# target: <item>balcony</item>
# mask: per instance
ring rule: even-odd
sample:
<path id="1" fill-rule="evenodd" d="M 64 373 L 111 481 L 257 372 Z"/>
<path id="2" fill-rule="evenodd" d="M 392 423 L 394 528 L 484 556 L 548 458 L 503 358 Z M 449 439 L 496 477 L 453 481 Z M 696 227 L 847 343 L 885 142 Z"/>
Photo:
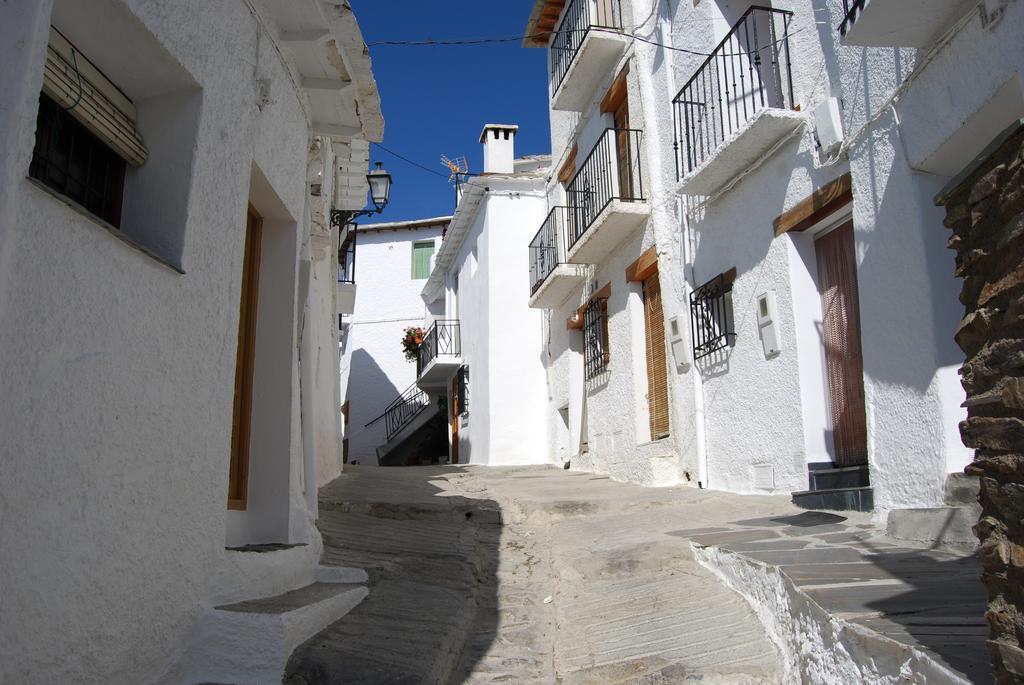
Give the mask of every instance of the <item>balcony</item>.
<path id="1" fill-rule="evenodd" d="M 586 266 L 567 263 L 567 256 L 566 244 L 569 208 L 560 206 L 552 209 L 529 246 L 531 293 L 529 303 L 530 308 L 555 308 L 565 300 L 574 290 L 582 284 L 586 276 Z"/>
<path id="2" fill-rule="evenodd" d="M 458 320 L 437 320 L 430 326 L 419 349 L 417 386 L 422 389 L 444 387 L 450 380 L 462 364 L 461 351 L 460 324 Z"/>
<path id="3" fill-rule="evenodd" d="M 948 27 L 967 10 L 978 5 L 977 0 L 843 0 L 844 20 L 838 28 L 844 45 L 872 47 L 900 47 L 923 48 L 930 46 L 941 32 Z"/>
<path id="4" fill-rule="evenodd" d="M 354 275 L 356 252 L 356 233 L 355 226 L 350 224 L 342 229 L 342 233 L 339 241 L 338 264 L 338 272 L 335 301 L 338 315 L 351 315 L 354 311 L 356 288 Z"/>
<path id="5" fill-rule="evenodd" d="M 805 124 L 805 116 L 794 110 L 794 103 L 789 34 L 792 12 L 753 6 L 748 10 L 683 87 L 673 101 L 677 174 L 680 181 L 678 191 L 683 194 L 708 196 L 754 165 L 780 142 Z"/>
<path id="6" fill-rule="evenodd" d="M 626 37 L 622 35 L 622 14 L 619 0 L 571 0 L 566 7 L 561 21 L 550 46 L 550 78 L 551 108 L 556 110 L 583 111 L 593 98 L 595 90 L 616 65 L 624 53 L 628 44 Z"/>
<path id="7" fill-rule="evenodd" d="M 650 207 L 644 195 L 640 158 L 640 143 L 643 131 L 624 129 L 607 129 L 566 188 L 568 205 L 566 214 L 567 262 L 575 264 L 589 264 L 600 263 L 626 238 L 646 222 L 650 214 Z"/>

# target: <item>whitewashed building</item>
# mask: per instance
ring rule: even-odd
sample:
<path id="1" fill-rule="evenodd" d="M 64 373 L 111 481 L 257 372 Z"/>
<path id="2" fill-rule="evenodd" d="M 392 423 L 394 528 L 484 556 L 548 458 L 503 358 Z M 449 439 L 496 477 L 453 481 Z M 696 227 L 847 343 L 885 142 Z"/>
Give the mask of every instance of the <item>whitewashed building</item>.
<path id="1" fill-rule="evenodd" d="M 399 429 L 392 416 L 386 416 L 394 403 L 403 401 L 407 392 L 416 392 L 416 363 L 405 358 L 401 344 L 405 328 L 422 326 L 427 311 L 420 292 L 432 269 L 436 251 L 451 220 L 451 216 L 427 219 L 360 225 L 354 235 L 354 257 L 358 290 L 354 311 L 342 324 L 341 392 L 348 462 L 369 465 L 378 464 L 378 448 L 382 448 L 386 460 L 389 454 L 396 458 L 419 446 L 410 444 L 414 430 L 405 431 L 398 442 L 388 445 Z M 417 427 L 428 423 L 425 417 L 419 419 Z M 394 451 L 398 446 L 407 446 L 406 450 Z"/>
<path id="2" fill-rule="evenodd" d="M 559 171 L 548 187 L 552 239 L 535 247 L 559 255 L 532 297 L 545 310 L 552 452 L 571 455 L 573 464 L 648 484 L 688 483 L 740 492 L 794 493 L 803 506 L 887 510 L 942 505 L 946 479 L 971 460 L 956 431 L 964 396 L 955 372 L 963 358 L 952 341 L 962 310 L 935 194 L 1001 131 L 1024 115 L 1021 82 L 1024 6 L 1012 1 L 911 3 L 849 0 L 706 0 L 671 4 L 645 0 L 537 0 L 527 30 L 529 46 L 548 47 L 554 168 Z"/>
<path id="3" fill-rule="evenodd" d="M 444 433 L 449 463 L 502 465 L 550 463 L 546 431 L 546 381 L 542 363 L 541 313 L 529 307 L 526 243 L 546 212 L 544 188 L 551 160 L 546 156 L 515 157 L 517 125 L 487 124 L 479 138 L 484 147 L 484 172 L 460 182 L 458 205 L 434 259 L 434 267 L 420 292 L 427 309 L 423 342 L 419 347 L 415 386 L 386 412 L 391 443 L 397 444 L 437 412 L 448 426 Z"/>
<path id="4" fill-rule="evenodd" d="M 0 588 L 0 681 L 14 683 L 272 682 L 279 679 L 290 647 L 363 597 L 364 589 L 331 590 L 307 607 L 310 621 L 214 607 L 343 577 L 318 571 L 321 542 L 315 526 L 317 486 L 341 472 L 336 283 L 338 236 L 328 220 L 331 209 L 358 210 L 366 203 L 368 144 L 383 134 L 379 98 L 357 22 L 347 4 L 246 0 L 211 3 L 141 3 L 118 0 L 15 0 L 0 8 L 0 213 L 0 550 Z"/>

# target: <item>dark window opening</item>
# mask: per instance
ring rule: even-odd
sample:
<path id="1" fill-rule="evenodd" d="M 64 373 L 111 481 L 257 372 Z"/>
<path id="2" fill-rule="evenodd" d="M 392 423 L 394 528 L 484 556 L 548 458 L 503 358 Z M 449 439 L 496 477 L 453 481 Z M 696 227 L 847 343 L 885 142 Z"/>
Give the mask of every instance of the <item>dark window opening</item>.
<path id="1" fill-rule="evenodd" d="M 595 378 L 606 371 L 610 358 L 608 347 L 607 298 L 594 298 L 586 306 L 584 313 L 585 377 L 588 381 Z"/>
<path id="2" fill-rule="evenodd" d="M 462 416 L 467 416 L 469 413 L 469 370 L 468 366 L 462 366 L 459 371 L 458 386 L 458 407 Z"/>
<path id="3" fill-rule="evenodd" d="M 37 180 L 115 227 L 120 226 L 126 162 L 88 129 L 48 96 L 42 93 L 37 123 L 36 140 L 29 172 L 30 177 Z"/>

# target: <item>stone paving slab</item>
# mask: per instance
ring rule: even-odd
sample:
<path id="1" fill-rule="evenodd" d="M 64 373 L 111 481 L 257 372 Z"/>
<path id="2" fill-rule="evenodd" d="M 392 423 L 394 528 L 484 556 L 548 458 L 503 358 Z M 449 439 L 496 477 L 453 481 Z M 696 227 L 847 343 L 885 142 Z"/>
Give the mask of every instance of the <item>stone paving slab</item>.
<path id="1" fill-rule="evenodd" d="M 721 548 L 767 562 L 787 574 L 829 613 L 923 650 L 977 682 L 988 682 L 984 618 L 985 598 L 973 557 L 889 541 L 865 513 L 802 512 L 783 497 L 745 496 L 687 488 L 645 488 L 590 474 L 551 468 L 424 467 L 409 469 L 358 467 L 322 490 L 324 563 L 366 567 L 374 584 L 369 599 L 341 624 L 293 654 L 297 684 L 335 682 L 324 676 L 339 673 L 339 659 L 361 675 L 336 682 L 609 683 L 782 683 L 778 656 L 748 604 L 693 559 L 691 543 Z"/>

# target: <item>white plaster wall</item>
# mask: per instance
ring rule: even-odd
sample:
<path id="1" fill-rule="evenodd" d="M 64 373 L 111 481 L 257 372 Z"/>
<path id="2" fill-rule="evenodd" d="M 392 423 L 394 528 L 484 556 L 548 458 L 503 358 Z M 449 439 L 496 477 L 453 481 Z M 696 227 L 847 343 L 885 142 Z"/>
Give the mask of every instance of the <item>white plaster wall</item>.
<path id="1" fill-rule="evenodd" d="M 551 463 L 546 426 L 545 374 L 542 364 L 541 310 L 529 309 L 528 243 L 546 216 L 542 178 L 530 183 L 510 184 L 507 191 L 499 186 L 487 201 L 484 251 L 479 255 L 477 274 L 487 280 L 489 297 L 483 303 L 491 313 L 486 317 L 488 351 L 483 358 L 465 357 L 471 369 L 471 394 L 476 377 L 473 369 L 486 365 L 490 403 L 489 410 L 490 432 L 486 457 L 490 465 Z M 466 320 L 473 316 L 468 304 L 462 316 Z M 473 421 L 473 408 L 471 403 L 469 418 Z"/>
<path id="2" fill-rule="evenodd" d="M 876 506 L 880 511 L 899 506 L 927 506 L 939 503 L 946 472 L 959 470 L 969 459 L 955 432 L 962 392 L 954 383 L 958 358 L 952 339 L 959 313 L 952 255 L 944 250 L 946 235 L 931 199 L 944 180 L 915 172 L 908 166 L 886 98 L 923 58 L 913 51 L 838 47 L 839 2 L 779 2 L 772 5 L 795 11 L 792 33 L 795 98 L 807 112 L 829 94 L 842 95 L 847 133 L 858 132 L 868 118 L 875 118 L 849 151 L 849 169 L 854 181 L 854 217 L 857 245 L 870 453 Z M 695 280 L 698 284 L 737 262 L 739 273 L 733 295 L 738 337 L 725 374 L 705 374 L 710 485 L 743 491 L 750 489 L 749 465 L 763 460 L 775 464 L 777 490 L 806 488 L 805 462 L 820 461 L 829 449 L 829 418 L 821 402 L 825 395 L 820 348 L 814 342 L 814 326 L 820 320 L 812 239 L 806 236 L 771 239 L 771 220 L 847 168 L 841 163 L 823 167 L 806 133 L 786 144 L 736 186 L 694 214 L 692 224 L 697 236 Z M 921 73 L 920 82 L 903 93 L 899 108 L 909 148 L 918 159 L 928 158 L 1022 63 L 1006 31 L 1019 30 L 1020 10 L 1012 5 L 1012 14 L 986 39 L 970 26 Z M 748 3 L 716 2 L 693 7 L 681 2 L 671 23 L 675 46 L 709 49 L 706 27 L 723 27 L 720 15 L 738 16 Z M 781 321 L 782 355 L 765 361 L 753 319 L 753 298 L 769 289 L 776 291 Z M 699 65 L 699 57 L 673 53 L 678 85 Z M 946 76 L 953 71 L 955 84 L 972 80 L 973 73 L 984 74 L 978 85 L 957 89 Z M 950 102 L 955 111 L 936 110 L 934 102 Z M 936 89 L 951 91 L 940 98 Z"/>
<path id="3" fill-rule="evenodd" d="M 416 380 L 416 364 L 406 360 L 402 351 L 401 341 L 405 327 L 423 325 L 425 308 L 419 293 L 425 281 L 412 278 L 412 246 L 414 242 L 433 240 L 440 247 L 441 224 L 425 228 L 390 230 L 359 230 L 356 246 L 356 269 L 357 297 L 353 315 L 345 319 L 347 331 L 341 353 L 341 402 L 349 401 L 348 458 L 361 464 L 377 464 L 376 448 L 386 442 L 385 423 L 381 420 L 368 428 L 364 425 L 382 414 L 385 408 Z"/>
<path id="4" fill-rule="evenodd" d="M 160 4 L 98 0 L 74 30 L 98 45 L 132 45 L 132 51 L 98 65 L 133 97 L 157 97 L 144 89 L 164 76 L 145 72 L 169 56 L 202 96 L 195 138 L 179 142 L 195 149 L 188 177 L 180 274 L 119 240 L 93 220 L 25 180 L 31 154 L 51 3 L 19 0 L 4 5 L 0 31 L 0 107 L 5 155 L 0 167 L 0 369 L 4 389 L 0 409 L 0 479 L 4 512 L 0 520 L 0 584 L 5 592 L 0 617 L 0 682 L 176 682 L 191 628 L 205 603 L 238 599 L 246 592 L 276 592 L 303 578 L 318 554 L 319 538 L 305 520 L 308 554 L 270 555 L 258 562 L 224 550 L 228 531 L 226 500 L 246 206 L 255 169 L 273 192 L 278 211 L 268 216 L 268 241 L 294 261 L 263 273 L 280 292 L 267 300 L 286 314 L 279 323 L 288 343 L 277 349 L 273 397 L 267 399 L 280 434 L 254 448 L 280 450 L 286 525 L 274 541 L 295 540 L 286 522 L 302 504 L 294 489 L 299 456 L 294 263 L 305 227 L 307 118 L 276 48 L 242 2 L 201 3 L 179 8 Z M 258 109 L 254 77 L 271 81 L 274 101 Z"/>

